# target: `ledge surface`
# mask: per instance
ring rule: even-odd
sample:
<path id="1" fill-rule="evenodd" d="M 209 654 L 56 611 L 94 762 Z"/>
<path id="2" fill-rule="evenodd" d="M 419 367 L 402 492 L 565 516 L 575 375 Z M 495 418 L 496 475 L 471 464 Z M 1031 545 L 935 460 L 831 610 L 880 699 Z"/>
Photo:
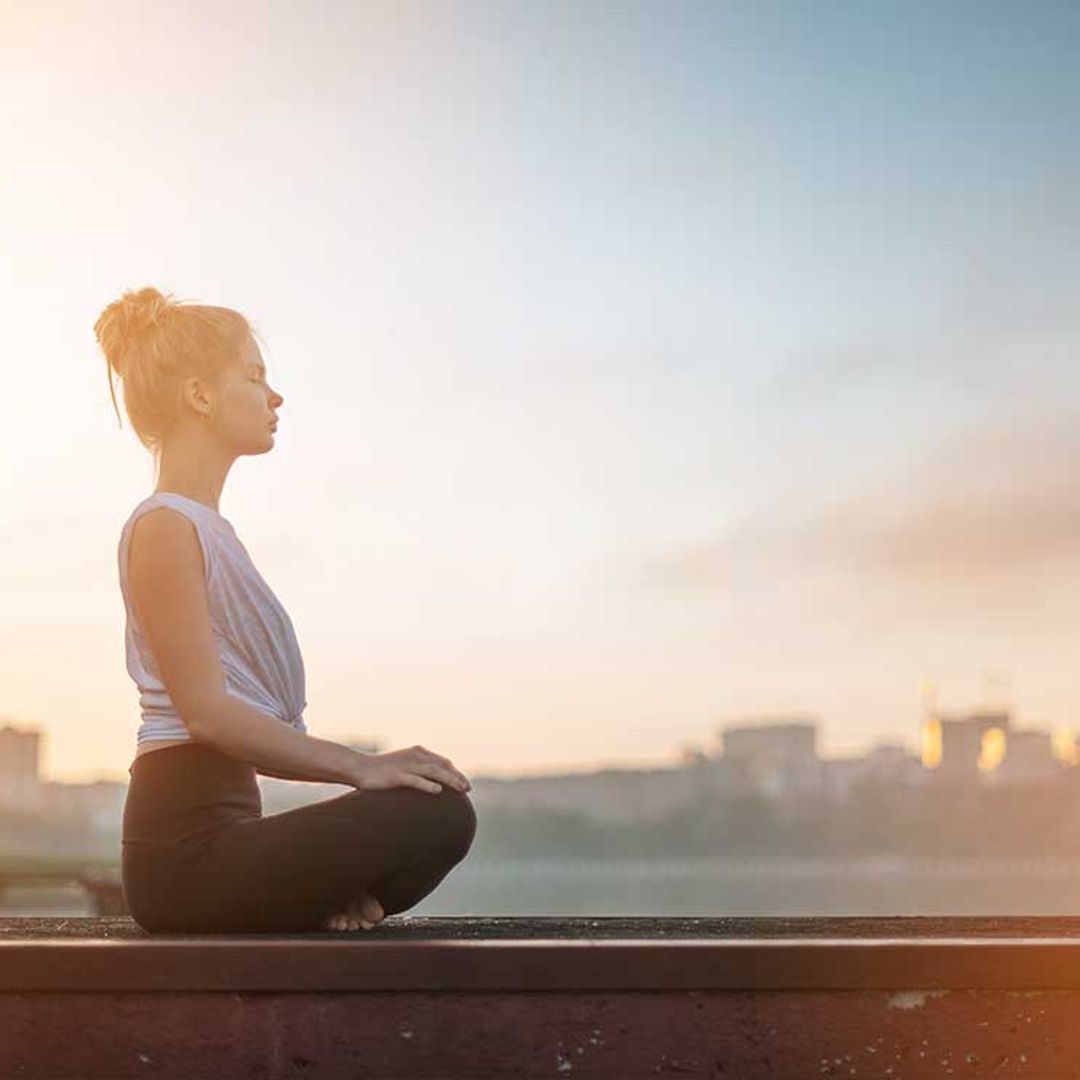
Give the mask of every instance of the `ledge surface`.
<path id="1" fill-rule="evenodd" d="M 130 918 L 0 919 L 0 991 L 167 991 L 206 992 L 449 991 L 742 990 L 938 988 L 1080 989 L 1080 918 L 766 918 L 482 917 L 420 918 L 398 915 L 371 931 L 275 935 L 147 935 Z"/>
<path id="2" fill-rule="evenodd" d="M 1080 916 L 768 916 L 678 917 L 656 916 L 483 916 L 420 917 L 398 914 L 390 916 L 372 931 L 225 935 L 149 934 L 128 916 L 0 917 L 0 941 L 48 939 L 161 941 L 166 940 L 200 941 L 219 940 L 260 941 L 391 940 L 512 940 L 695 939 L 829 938 L 875 939 L 896 938 L 1080 938 Z"/>

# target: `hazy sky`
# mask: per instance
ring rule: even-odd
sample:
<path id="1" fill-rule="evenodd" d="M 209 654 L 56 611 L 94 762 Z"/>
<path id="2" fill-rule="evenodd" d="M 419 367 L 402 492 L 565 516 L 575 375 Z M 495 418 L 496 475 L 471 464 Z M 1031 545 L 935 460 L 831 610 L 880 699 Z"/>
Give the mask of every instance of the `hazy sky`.
<path id="1" fill-rule="evenodd" d="M 273 451 L 236 462 L 220 505 L 294 620 L 306 664 L 309 730 L 320 737 L 429 745 L 472 775 L 674 760 L 687 743 L 713 749 L 719 725 L 792 713 L 819 718 L 822 753 L 852 752 L 885 738 L 915 747 L 925 680 L 947 710 L 981 705 L 989 676 L 1021 726 L 1080 726 L 1080 407 L 1080 143 L 1080 5 L 1048 2 L 568 3 L 0 3 L 0 280 L 5 336 L 0 424 L 0 716 L 46 731 L 44 771 L 58 780 L 127 775 L 138 723 L 137 693 L 125 670 L 116 547 L 123 520 L 153 486 L 151 462 L 128 425 L 118 427 L 92 325 L 106 303 L 140 285 L 242 310 L 262 332 L 271 381 L 286 397 Z"/>

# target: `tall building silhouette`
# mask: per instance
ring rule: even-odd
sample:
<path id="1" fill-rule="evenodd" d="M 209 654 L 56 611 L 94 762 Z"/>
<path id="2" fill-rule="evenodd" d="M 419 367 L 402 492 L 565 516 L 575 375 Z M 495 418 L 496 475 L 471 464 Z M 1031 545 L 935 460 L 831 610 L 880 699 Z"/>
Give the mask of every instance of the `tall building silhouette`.
<path id="1" fill-rule="evenodd" d="M 940 782 L 963 783 L 977 783 L 981 773 L 994 769 L 1005 755 L 1011 717 L 1007 710 L 995 710 L 950 716 L 938 713 L 928 715 L 923 724 L 923 760 L 925 765 L 934 771 L 934 779 Z"/>
<path id="2" fill-rule="evenodd" d="M 29 811 L 39 810 L 42 803 L 42 787 L 39 776 L 41 733 L 35 730 L 20 729 L 6 722 L 0 730 L 0 807 Z M 9 721 L 11 717 L 3 717 L 3 721 Z"/>
<path id="3" fill-rule="evenodd" d="M 762 718 L 757 722 L 727 726 L 721 730 L 722 757 L 728 781 L 736 787 L 747 787 L 770 796 L 818 791 L 822 783 L 822 767 L 816 751 L 817 723 L 811 720 L 776 720 Z"/>

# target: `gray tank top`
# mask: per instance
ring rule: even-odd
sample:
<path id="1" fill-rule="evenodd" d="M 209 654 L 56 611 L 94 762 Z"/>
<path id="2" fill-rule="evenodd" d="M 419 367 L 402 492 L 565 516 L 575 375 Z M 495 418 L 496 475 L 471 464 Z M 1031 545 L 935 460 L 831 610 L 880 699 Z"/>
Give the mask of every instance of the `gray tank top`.
<path id="1" fill-rule="evenodd" d="M 210 617 L 214 638 L 218 645 L 228 693 L 304 732 L 305 672 L 300 649 L 288 614 L 254 565 L 230 523 L 210 506 L 177 493 L 155 492 L 138 504 L 123 526 L 118 547 L 119 579 L 126 610 L 125 649 L 127 670 L 139 690 L 141 720 L 136 742 L 192 739 L 169 697 L 136 611 L 128 585 L 128 549 L 135 520 L 148 511 L 164 505 L 181 513 L 194 524 L 203 553 Z"/>

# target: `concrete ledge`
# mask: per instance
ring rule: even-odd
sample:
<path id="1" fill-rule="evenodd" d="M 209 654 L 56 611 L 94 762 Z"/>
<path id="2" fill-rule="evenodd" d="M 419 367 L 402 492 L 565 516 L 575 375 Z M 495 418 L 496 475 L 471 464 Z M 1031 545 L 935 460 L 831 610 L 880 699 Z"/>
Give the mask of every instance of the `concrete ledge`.
<path id="1" fill-rule="evenodd" d="M 394 916 L 373 931 L 287 935 L 148 935 L 128 918 L 79 918 L 60 920 L 0 920 L 0 991 L 272 991 L 295 992 L 368 991 L 423 989 L 429 991 L 830 989 L 895 988 L 1080 988 L 1080 919 L 951 919 L 945 918 L 847 919 L 420 918 Z"/>
<path id="2" fill-rule="evenodd" d="M 0 991 L 268 991 L 312 993 L 347 991 L 424 991 L 749 990 L 904 988 L 1009 988 L 1080 989 L 1080 938 L 1038 938 L 986 941 L 963 937 L 926 941 L 891 939 L 782 939 L 694 941 L 540 940 L 460 942 L 187 940 L 97 943 L 62 940 L 0 944 Z"/>
<path id="3" fill-rule="evenodd" d="M 130 919 L 0 920 L 0 1075 L 37 1079 L 213 1076 L 410 1078 L 616 1077 L 622 1080 L 670 1075 L 712 1080 L 868 1076 L 913 1079 L 950 1076 L 1080 1077 L 1080 919 L 897 918 L 893 919 L 433 918 L 394 917 L 372 932 L 295 935 L 146 935 Z"/>
<path id="4" fill-rule="evenodd" d="M 912 940 L 969 937 L 981 940 L 1016 938 L 1080 938 L 1080 916 L 729 916 L 716 917 L 616 916 L 485 916 L 419 917 L 402 914 L 389 917 L 375 931 L 346 933 L 210 935 L 148 934 L 128 916 L 22 917 L 0 918 L 0 942 L 66 939 L 90 941 L 202 941 L 225 940 L 253 941 L 412 940 L 598 940 L 627 939 L 657 941 L 672 940 L 850 938 L 861 940 L 901 939 Z"/>

